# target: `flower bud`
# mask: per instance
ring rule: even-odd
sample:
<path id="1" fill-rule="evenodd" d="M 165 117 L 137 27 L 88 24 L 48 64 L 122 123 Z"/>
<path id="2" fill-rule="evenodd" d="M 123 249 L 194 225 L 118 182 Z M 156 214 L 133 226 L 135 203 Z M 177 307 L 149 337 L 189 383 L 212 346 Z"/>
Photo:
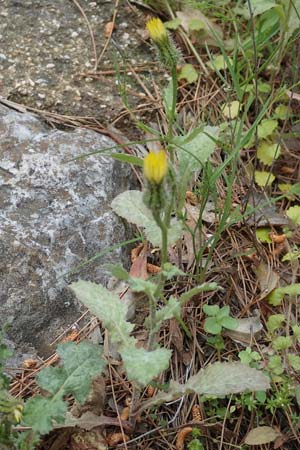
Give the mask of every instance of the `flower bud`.
<path id="1" fill-rule="evenodd" d="M 161 184 L 167 172 L 168 164 L 166 154 L 163 149 L 158 151 L 159 152 L 151 151 L 144 159 L 144 173 L 145 177 L 149 183 L 152 183 L 157 185 Z"/>
<path id="2" fill-rule="evenodd" d="M 174 44 L 170 38 L 166 29 L 162 21 L 158 18 L 152 18 L 146 23 L 146 27 L 148 30 L 151 38 L 154 43 L 159 51 L 159 56 L 162 63 L 168 68 L 176 68 L 177 63 L 179 58 L 179 54 Z"/>

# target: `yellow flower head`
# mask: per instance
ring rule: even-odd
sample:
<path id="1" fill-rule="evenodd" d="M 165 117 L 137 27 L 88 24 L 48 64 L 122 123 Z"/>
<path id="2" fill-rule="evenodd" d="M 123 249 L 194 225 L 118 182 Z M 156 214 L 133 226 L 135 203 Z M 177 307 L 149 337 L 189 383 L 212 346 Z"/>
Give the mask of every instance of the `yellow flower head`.
<path id="1" fill-rule="evenodd" d="M 146 26 L 149 32 L 151 39 L 158 45 L 163 42 L 168 40 L 168 37 L 167 32 L 162 21 L 158 18 L 153 18 L 148 21 L 147 20 Z"/>
<path id="2" fill-rule="evenodd" d="M 163 149 L 158 151 L 159 152 L 151 151 L 144 159 L 144 172 L 145 178 L 149 181 L 147 182 L 153 183 L 159 185 L 163 180 L 167 172 L 168 166 L 166 154 Z"/>

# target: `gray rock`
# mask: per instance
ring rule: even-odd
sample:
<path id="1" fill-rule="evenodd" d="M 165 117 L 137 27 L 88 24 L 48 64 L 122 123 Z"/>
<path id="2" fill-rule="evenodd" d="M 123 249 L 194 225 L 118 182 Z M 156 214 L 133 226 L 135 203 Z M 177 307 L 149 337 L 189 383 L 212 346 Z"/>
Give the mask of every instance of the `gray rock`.
<path id="1" fill-rule="evenodd" d="M 0 326 L 7 322 L 11 323 L 9 336 L 17 345 L 17 349 L 27 351 L 33 348 L 43 355 L 50 353 L 49 343 L 78 318 L 80 306 L 66 286 L 72 281 L 81 278 L 105 283 L 107 275 L 101 266 L 102 262 L 120 262 L 123 256 L 120 247 L 74 273 L 75 267 L 118 242 L 126 240 L 124 224 L 111 212 L 110 203 L 117 194 L 129 188 L 129 167 L 99 154 L 74 161 L 69 161 L 83 154 L 100 150 L 115 145 L 110 139 L 87 129 L 77 129 L 67 132 L 49 128 L 32 115 L 19 113 L 0 106 L 0 261 Z"/>

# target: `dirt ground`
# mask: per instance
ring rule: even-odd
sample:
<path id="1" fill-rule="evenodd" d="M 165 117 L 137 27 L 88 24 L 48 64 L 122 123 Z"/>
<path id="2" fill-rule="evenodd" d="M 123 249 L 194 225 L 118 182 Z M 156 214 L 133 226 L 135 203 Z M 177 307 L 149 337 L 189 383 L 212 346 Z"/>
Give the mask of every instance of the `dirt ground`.
<path id="1" fill-rule="evenodd" d="M 154 55 L 146 38 L 144 28 L 145 14 L 139 9 L 126 2 L 103 0 L 92 1 L 80 0 L 1 0 L 0 15 L 0 97 L 34 108 L 71 116 L 93 116 L 102 124 L 114 123 L 117 127 L 121 123 L 126 127 L 128 115 L 124 109 L 119 87 L 125 88 L 130 98 L 130 104 L 134 107 L 147 96 L 130 70 L 133 66 L 141 78 L 146 84 L 150 67 L 152 75 Z M 118 70 L 123 74 L 126 68 L 126 79 L 117 76 Z M 110 28 L 114 22 L 112 35 L 110 37 Z"/>

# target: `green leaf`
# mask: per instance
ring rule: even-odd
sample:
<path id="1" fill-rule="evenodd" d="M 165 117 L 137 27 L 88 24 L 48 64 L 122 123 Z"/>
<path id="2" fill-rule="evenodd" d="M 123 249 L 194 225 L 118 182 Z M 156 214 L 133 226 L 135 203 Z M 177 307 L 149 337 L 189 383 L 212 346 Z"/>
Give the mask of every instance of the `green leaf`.
<path id="1" fill-rule="evenodd" d="M 292 354 L 288 354 L 288 361 L 292 368 L 296 371 L 300 371 L 300 356 Z"/>
<path id="2" fill-rule="evenodd" d="M 265 243 L 272 243 L 272 239 L 270 238 L 270 234 L 272 230 L 269 228 L 260 228 L 256 229 L 256 237 L 258 240 L 259 241 Z"/>
<path id="3" fill-rule="evenodd" d="M 199 75 L 198 73 L 192 64 L 185 64 L 181 69 L 178 75 L 178 80 L 184 79 L 190 84 L 195 83 L 197 80 Z"/>
<path id="4" fill-rule="evenodd" d="M 285 295 L 288 295 L 292 297 L 296 297 L 296 296 L 300 295 L 300 283 L 296 283 L 288 286 L 278 288 L 271 292 L 267 297 L 269 303 L 274 306 L 279 306 L 282 302 L 284 298 Z"/>
<path id="5" fill-rule="evenodd" d="M 53 429 L 53 421 L 60 423 L 64 423 L 65 414 L 67 410 L 67 405 L 61 397 L 53 396 L 55 397 L 47 398 L 37 395 L 26 401 L 23 413 L 23 419 L 21 425 L 26 426 L 32 427 L 32 429 L 35 433 L 46 434 Z"/>
<path id="6" fill-rule="evenodd" d="M 164 22 L 164 26 L 168 29 L 175 30 L 181 25 L 181 20 L 179 18 L 175 18 L 175 19 L 168 21 Z"/>
<path id="7" fill-rule="evenodd" d="M 217 56 L 209 62 L 206 64 L 214 71 L 219 71 L 224 70 L 228 68 L 227 61 L 223 55 L 219 55 Z M 232 60 L 229 56 L 228 60 L 230 63 L 231 64 L 232 64 Z"/>
<path id="8" fill-rule="evenodd" d="M 135 292 L 144 292 L 152 296 L 154 295 L 157 289 L 157 285 L 148 280 L 144 280 L 140 278 L 130 277 L 129 281 L 131 289 Z"/>
<path id="9" fill-rule="evenodd" d="M 268 369 L 275 375 L 281 375 L 284 371 L 284 367 L 282 361 L 281 356 L 277 355 L 273 355 L 275 356 L 271 356 L 268 363 Z"/>
<path id="10" fill-rule="evenodd" d="M 179 298 L 179 300 L 182 305 L 186 303 L 188 301 L 194 296 L 201 292 L 205 292 L 219 289 L 217 283 L 213 282 L 211 283 L 203 283 L 202 285 L 196 286 L 188 291 L 182 294 Z"/>
<path id="11" fill-rule="evenodd" d="M 222 330 L 222 327 L 217 320 L 216 317 L 208 317 L 204 322 L 204 330 L 208 333 L 214 334 L 215 335 L 220 334 Z"/>
<path id="12" fill-rule="evenodd" d="M 260 15 L 278 5 L 275 4 L 277 3 L 272 0 L 251 0 L 251 6 L 254 18 L 258 15 Z M 249 9 L 248 4 L 246 1 L 244 5 L 241 9 L 237 10 L 237 13 L 242 14 L 246 19 L 250 20 L 251 18 L 250 12 Z"/>
<path id="13" fill-rule="evenodd" d="M 148 385 L 152 380 L 158 376 L 169 367 L 169 363 L 172 352 L 169 350 L 164 348 L 160 348 L 150 352 L 146 351 L 145 349 L 132 347 L 126 347 L 120 351 L 129 380 L 137 382 L 139 385 L 144 386 Z"/>
<path id="14" fill-rule="evenodd" d="M 278 351 L 283 350 L 285 350 L 289 348 L 293 345 L 292 337 L 290 336 L 279 336 L 274 339 L 273 338 L 272 345 L 273 349 Z"/>
<path id="15" fill-rule="evenodd" d="M 161 230 L 154 221 L 150 221 L 143 225 L 146 238 L 153 246 L 157 246 L 161 247 L 162 243 Z M 168 245 L 174 245 L 180 238 L 182 234 L 182 223 L 177 220 L 178 219 L 173 218 L 168 229 Z"/>
<path id="16" fill-rule="evenodd" d="M 158 331 L 163 321 L 168 320 L 175 317 L 180 317 L 181 313 L 181 305 L 177 298 L 171 296 L 168 301 L 166 305 L 156 312 L 156 320 L 159 324 L 159 327 L 157 324 L 155 327 Z"/>
<path id="17" fill-rule="evenodd" d="M 172 141 L 174 145 L 178 146 L 178 150 L 177 152 L 180 165 L 180 173 L 184 173 L 188 169 L 191 174 L 196 171 L 201 169 L 202 165 L 205 164 L 213 152 L 216 146 L 215 140 L 218 135 L 218 127 L 207 126 L 203 129 L 198 129 L 194 130 L 186 136 L 179 136 Z"/>
<path id="18" fill-rule="evenodd" d="M 120 216 L 126 219 L 130 223 L 143 227 L 149 222 L 153 222 L 154 221 L 151 210 L 146 207 L 143 200 L 143 192 L 135 190 L 131 190 L 129 191 L 125 191 L 120 194 L 113 200 L 111 205 L 113 210 Z"/>
<path id="19" fill-rule="evenodd" d="M 155 323 L 152 326 L 152 332 L 155 332 L 154 333 L 159 331 L 163 321 L 168 320 L 175 317 L 175 318 L 179 318 L 181 314 L 181 305 L 179 301 L 174 297 L 170 297 L 166 305 L 164 306 L 160 309 L 156 311 L 155 319 Z M 145 326 L 149 328 L 150 328 L 150 321 L 149 316 L 145 321 Z"/>
<path id="20" fill-rule="evenodd" d="M 146 207 L 143 200 L 143 194 L 141 191 L 129 190 L 131 191 L 126 191 L 120 194 L 113 200 L 111 205 L 113 210 L 120 216 L 126 219 L 128 222 L 144 228 L 146 237 L 151 243 L 154 246 L 161 246 L 162 238 L 160 229 L 154 220 L 151 210 Z M 172 219 L 168 234 L 168 241 L 169 245 L 173 245 L 181 237 L 182 229 L 182 224 L 175 219 Z"/>
<path id="21" fill-rule="evenodd" d="M 210 316 L 214 316 L 214 317 L 218 315 L 220 309 L 218 305 L 204 305 L 203 307 L 203 311 L 206 315 Z"/>
<path id="22" fill-rule="evenodd" d="M 275 176 L 270 172 L 262 171 L 255 171 L 255 180 L 258 186 L 262 187 L 266 187 L 271 185 L 274 181 L 275 180 Z"/>
<path id="23" fill-rule="evenodd" d="M 194 392 L 200 395 L 211 395 L 222 396 L 247 391 L 263 391 L 270 388 L 270 384 L 269 379 L 262 372 L 238 362 L 230 363 L 221 363 L 217 362 L 203 369 L 197 374 L 190 378 L 186 385 L 186 390 Z"/>
<path id="24" fill-rule="evenodd" d="M 290 2 L 287 2 L 283 3 L 283 4 L 285 8 L 285 13 L 287 17 L 288 15 L 288 11 L 289 7 L 291 6 L 291 10 L 289 15 L 289 19 L 288 23 L 286 27 L 286 38 L 285 36 L 286 41 L 291 37 L 295 30 L 299 29 L 300 25 L 299 17 L 300 5 L 300 0 L 293 0 L 291 5 L 290 4 Z"/>
<path id="25" fill-rule="evenodd" d="M 128 310 L 127 306 L 121 301 L 119 297 L 102 286 L 91 282 L 81 280 L 71 284 L 70 288 L 81 302 L 96 316 L 102 321 L 104 326 L 108 329 L 110 336 L 112 342 L 121 343 L 126 344 L 124 343 L 134 342 L 134 339 L 130 337 L 130 333 L 133 331 L 134 325 L 126 321 L 126 318 Z"/>
<path id="26" fill-rule="evenodd" d="M 230 312 L 230 308 L 228 305 L 221 307 L 218 313 L 217 312 L 217 316 L 218 320 L 222 320 L 224 318 L 229 316 Z"/>
<path id="27" fill-rule="evenodd" d="M 299 343 L 300 343 L 300 325 L 293 325 L 292 328 L 292 330 L 294 334 L 294 336 Z"/>
<path id="28" fill-rule="evenodd" d="M 111 272 L 112 276 L 120 280 L 127 281 L 129 277 L 129 275 L 127 271 L 125 270 L 121 264 L 112 264 L 108 263 L 103 266 L 106 268 Z"/>
<path id="29" fill-rule="evenodd" d="M 258 136 L 259 139 L 264 139 L 268 137 L 273 134 L 273 133 L 276 129 L 278 126 L 278 121 L 273 119 L 263 119 L 260 124 L 257 128 Z"/>
<path id="30" fill-rule="evenodd" d="M 135 165 L 141 167 L 143 167 L 143 159 L 140 158 L 136 156 L 123 153 L 113 153 L 109 155 L 109 156 L 118 161 L 127 163 Z"/>
<path id="31" fill-rule="evenodd" d="M 188 24 L 189 30 L 194 31 L 199 31 L 205 29 L 206 27 L 204 23 L 201 19 L 197 18 L 189 20 Z"/>
<path id="32" fill-rule="evenodd" d="M 176 266 L 171 264 L 172 263 L 165 263 L 163 267 L 162 273 L 167 280 L 171 280 L 173 278 L 177 276 L 185 276 L 186 274 Z"/>
<path id="33" fill-rule="evenodd" d="M 278 330 L 283 327 L 282 326 L 286 318 L 285 319 L 285 315 L 281 314 L 270 315 L 269 317 L 266 325 L 269 332 L 273 333 L 274 331 Z"/>
<path id="34" fill-rule="evenodd" d="M 286 214 L 292 222 L 296 224 L 296 225 L 300 225 L 300 206 L 298 205 L 297 205 L 290 207 L 286 212 Z"/>
<path id="35" fill-rule="evenodd" d="M 232 330 L 233 330 L 237 329 L 239 324 L 237 320 L 235 318 L 229 317 L 224 317 L 221 322 L 222 326 L 227 329 Z"/>
<path id="36" fill-rule="evenodd" d="M 236 101 L 232 101 L 232 102 L 224 104 L 221 109 L 223 114 L 226 118 L 233 119 L 237 117 L 239 113 L 240 109 L 240 102 Z"/>
<path id="37" fill-rule="evenodd" d="M 275 160 L 279 157 L 281 153 L 281 149 L 280 145 L 267 142 L 268 141 L 264 141 L 260 143 L 260 144 L 257 151 L 257 156 L 259 160 L 263 163 L 267 165 L 272 165 L 274 161 Z"/>
<path id="38" fill-rule="evenodd" d="M 38 385 L 53 395 L 62 397 L 67 394 L 72 394 L 78 402 L 82 404 L 86 399 L 90 391 L 91 383 L 93 378 L 104 370 L 106 363 L 101 357 L 103 350 L 100 346 L 88 341 L 83 341 L 78 344 L 71 342 L 58 345 L 57 352 L 63 363 L 63 367 L 48 367 L 44 369 L 38 374 L 37 379 Z"/>
<path id="39" fill-rule="evenodd" d="M 285 120 L 291 114 L 291 110 L 287 105 L 281 104 L 277 106 L 275 110 L 276 118 L 283 120 Z"/>

